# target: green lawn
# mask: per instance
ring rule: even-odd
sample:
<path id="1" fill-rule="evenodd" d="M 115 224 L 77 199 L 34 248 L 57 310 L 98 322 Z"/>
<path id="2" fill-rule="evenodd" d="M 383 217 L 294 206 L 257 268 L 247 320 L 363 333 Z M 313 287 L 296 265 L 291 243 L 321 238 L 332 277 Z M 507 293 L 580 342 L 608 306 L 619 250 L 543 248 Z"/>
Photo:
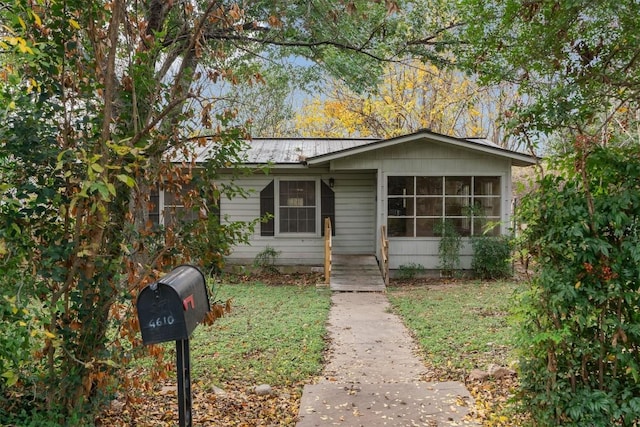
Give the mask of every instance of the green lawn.
<path id="1" fill-rule="evenodd" d="M 217 384 L 234 381 L 288 385 L 305 380 L 319 373 L 322 367 L 325 344 L 325 324 L 330 306 L 330 290 L 313 286 L 275 285 L 241 283 L 220 285 L 215 299 L 222 300 L 232 299 L 232 312 L 209 326 L 198 326 L 191 339 L 192 368 L 194 376 Z M 511 282 L 474 282 L 466 281 L 431 285 L 389 287 L 388 295 L 393 311 L 401 316 L 423 350 L 427 363 L 437 368 L 460 370 L 485 369 L 489 363 L 510 365 L 515 357 L 512 348 L 514 330 L 508 315 L 518 285 Z"/>
<path id="2" fill-rule="evenodd" d="M 451 380 L 464 381 L 474 398 L 476 419 L 481 425 L 489 427 L 507 427 L 529 425 L 526 414 L 521 414 L 511 402 L 518 385 L 517 378 L 507 377 L 479 382 L 466 381 L 470 370 L 475 368 L 486 370 L 490 363 L 509 367 L 516 358 L 513 344 L 515 328 L 511 323 L 509 311 L 515 304 L 514 298 L 520 286 L 512 282 L 484 282 L 458 281 L 449 283 L 392 287 L 388 293 L 392 306 L 392 310 L 400 315 L 417 340 L 423 352 L 428 369 L 427 380 Z"/>
<path id="3" fill-rule="evenodd" d="M 234 381 L 285 385 L 303 381 L 319 373 L 322 367 L 325 344 L 325 325 L 330 305 L 330 293 L 327 289 L 317 288 L 313 285 L 299 286 L 286 285 L 274 286 L 257 283 L 253 284 L 221 284 L 215 298 L 222 300 L 232 299 L 232 311 L 211 326 L 199 326 L 194 332 L 191 342 L 192 369 L 194 378 L 207 379 L 216 384 Z"/>
<path id="4" fill-rule="evenodd" d="M 488 363 L 509 365 L 515 357 L 512 348 L 514 330 L 509 320 L 509 310 L 513 305 L 513 296 L 518 287 L 513 282 L 476 282 L 466 281 L 422 286 L 409 286 L 391 287 L 388 294 L 394 311 L 404 319 L 406 325 L 414 334 L 429 364 L 436 366 L 467 370 L 475 368 L 486 369 Z"/>
<path id="5" fill-rule="evenodd" d="M 268 420 L 274 425 L 295 425 L 302 385 L 321 373 L 326 342 L 326 322 L 330 306 L 330 290 L 317 287 L 302 278 L 298 286 L 295 279 L 287 278 L 282 284 L 244 283 L 219 285 L 214 299 L 221 301 L 232 300 L 232 311 L 210 326 L 199 325 L 190 340 L 192 379 L 194 390 L 195 414 L 200 425 L 257 425 Z M 401 315 L 423 349 L 427 365 L 434 374 L 429 380 L 461 380 L 461 375 L 475 367 L 486 368 L 488 363 L 509 364 L 512 358 L 511 345 L 513 330 L 509 325 L 507 314 L 516 285 L 506 282 L 485 283 L 459 282 L 435 285 L 430 283 L 417 286 L 392 286 L 388 292 L 393 311 Z M 175 397 L 157 388 L 140 403 L 138 413 L 131 415 L 109 412 L 103 419 L 105 425 L 122 426 L 133 424 L 141 426 L 165 426 L 175 422 Z M 511 394 L 513 382 L 475 385 L 471 388 L 481 418 L 491 427 L 517 425 L 499 420 L 512 418 L 503 415 L 506 401 Z M 264 397 L 252 394 L 252 387 L 262 383 L 268 383 L 277 390 L 276 394 Z M 175 360 L 174 343 L 164 343 L 168 350 L 165 361 L 170 364 Z M 226 391 L 225 397 L 214 396 L 214 385 Z M 173 375 L 170 371 L 168 380 L 155 385 L 171 385 Z M 150 359 L 137 367 L 149 367 Z M 151 413 L 143 408 L 154 408 Z"/>

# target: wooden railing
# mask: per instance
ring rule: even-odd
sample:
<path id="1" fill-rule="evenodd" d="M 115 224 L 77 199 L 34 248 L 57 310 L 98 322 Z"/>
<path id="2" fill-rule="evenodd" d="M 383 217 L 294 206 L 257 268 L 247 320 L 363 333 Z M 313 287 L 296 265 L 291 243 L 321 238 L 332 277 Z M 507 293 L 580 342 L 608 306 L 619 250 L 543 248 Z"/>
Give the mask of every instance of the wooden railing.
<path id="1" fill-rule="evenodd" d="M 326 284 L 330 284 L 331 270 L 331 262 L 332 258 L 331 254 L 332 248 L 332 227 L 330 218 L 326 216 L 324 226 L 325 245 L 324 248 L 324 275 Z"/>
<path id="2" fill-rule="evenodd" d="M 381 228 L 380 239 L 381 239 L 380 246 L 381 257 L 380 258 L 380 267 L 385 286 L 389 286 L 389 242 L 387 238 L 386 231 L 386 226 L 382 224 Z"/>

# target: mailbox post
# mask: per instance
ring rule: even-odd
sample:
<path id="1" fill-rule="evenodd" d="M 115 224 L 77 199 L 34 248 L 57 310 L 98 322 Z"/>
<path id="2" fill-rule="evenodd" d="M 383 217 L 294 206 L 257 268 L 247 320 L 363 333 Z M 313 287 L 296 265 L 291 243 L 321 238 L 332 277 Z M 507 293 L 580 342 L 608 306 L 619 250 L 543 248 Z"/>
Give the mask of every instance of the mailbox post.
<path id="1" fill-rule="evenodd" d="M 143 343 L 146 345 L 170 341 L 176 341 L 176 350 L 179 420 L 179 427 L 192 427 L 189 338 L 194 329 L 205 317 L 210 310 L 208 295 L 204 274 L 197 268 L 190 265 L 181 265 L 159 280 L 144 288 L 140 293 L 136 303 Z"/>

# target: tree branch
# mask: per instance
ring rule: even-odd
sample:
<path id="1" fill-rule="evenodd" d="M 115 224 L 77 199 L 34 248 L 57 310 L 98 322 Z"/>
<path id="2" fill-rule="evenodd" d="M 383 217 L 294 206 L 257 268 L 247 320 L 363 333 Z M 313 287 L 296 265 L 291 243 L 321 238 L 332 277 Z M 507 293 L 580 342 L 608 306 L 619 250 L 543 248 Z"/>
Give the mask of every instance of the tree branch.
<path id="1" fill-rule="evenodd" d="M 314 48 L 324 46 L 331 46 L 336 47 L 342 50 L 355 52 L 369 57 L 376 60 L 386 62 L 391 61 L 387 58 L 384 58 L 367 51 L 362 47 L 353 46 L 334 41 L 328 40 L 314 42 L 275 40 L 263 39 L 247 36 L 218 34 L 214 35 L 208 34 L 207 39 L 245 42 L 276 46 L 289 47 Z"/>
<path id="2" fill-rule="evenodd" d="M 407 46 L 424 45 L 434 45 L 452 44 L 450 43 L 440 42 L 434 41 L 437 37 L 450 30 L 466 25 L 465 23 L 452 23 L 447 26 L 438 30 L 433 34 L 428 37 L 419 40 L 407 41 L 406 44 Z"/>

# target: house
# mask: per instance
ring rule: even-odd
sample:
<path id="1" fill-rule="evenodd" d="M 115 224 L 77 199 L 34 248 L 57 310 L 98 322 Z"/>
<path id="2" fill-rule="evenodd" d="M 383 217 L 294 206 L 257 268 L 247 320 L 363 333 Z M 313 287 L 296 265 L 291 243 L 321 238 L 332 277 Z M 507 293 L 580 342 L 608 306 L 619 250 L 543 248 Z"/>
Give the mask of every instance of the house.
<path id="1" fill-rule="evenodd" d="M 236 246 L 228 259 L 229 263 L 250 265 L 258 253 L 269 247 L 279 250 L 278 265 L 321 266 L 324 260 L 323 218 L 330 217 L 332 225 L 332 245 L 334 254 L 380 254 L 380 236 L 384 225 L 389 242 L 389 265 L 392 270 L 411 263 L 419 264 L 428 269 L 438 269 L 438 224 L 447 219 L 463 237 L 482 234 L 490 224 L 497 225 L 487 233 L 504 234 L 509 231 L 512 200 L 511 166 L 528 166 L 535 163 L 535 158 L 529 155 L 504 149 L 485 140 L 456 138 L 424 130 L 388 139 L 253 139 L 246 154 L 248 166 L 272 164 L 269 174 L 259 173 L 240 178 L 244 188 L 252 190 L 250 197 L 220 201 L 220 215 L 236 221 L 251 221 L 267 213 L 272 213 L 272 219 L 256 228 L 249 245 Z M 464 244 L 461 254 L 461 268 L 469 268 L 471 261 L 470 244 Z"/>

